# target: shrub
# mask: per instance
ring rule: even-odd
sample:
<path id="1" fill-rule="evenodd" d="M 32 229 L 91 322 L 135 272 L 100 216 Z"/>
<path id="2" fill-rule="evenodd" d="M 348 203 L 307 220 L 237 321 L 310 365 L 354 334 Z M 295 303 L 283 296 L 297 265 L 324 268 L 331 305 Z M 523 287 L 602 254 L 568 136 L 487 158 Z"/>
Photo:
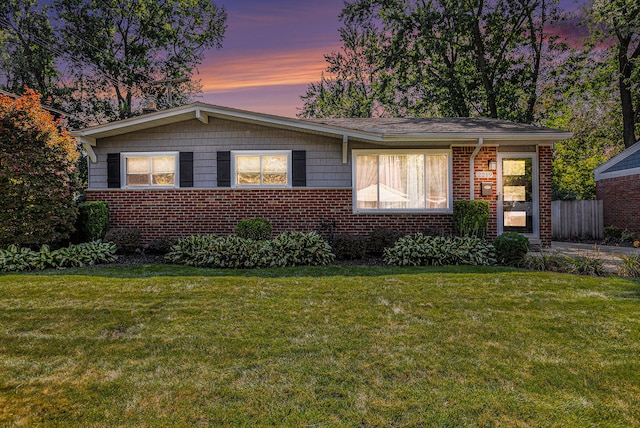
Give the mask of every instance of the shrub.
<path id="1" fill-rule="evenodd" d="M 171 251 L 171 247 L 178 242 L 178 238 L 163 236 L 152 241 L 144 246 L 144 252 L 150 254 L 166 254 Z"/>
<path id="2" fill-rule="evenodd" d="M 552 252 L 546 252 L 534 255 L 528 255 L 521 261 L 521 266 L 529 269 L 541 271 L 564 272 L 570 272 L 572 268 L 569 257 L 556 250 Z"/>
<path id="3" fill-rule="evenodd" d="M 332 250 L 337 259 L 342 260 L 353 260 L 362 259 L 365 255 L 367 247 L 368 238 L 363 236 L 357 235 L 340 234 L 335 236 L 331 244 Z"/>
<path id="4" fill-rule="evenodd" d="M 279 267 L 303 265 L 326 265 L 332 262 L 335 258 L 328 243 L 322 237 L 316 233 L 284 232 L 270 242 L 271 246 L 269 249 L 272 259 L 270 265 Z"/>
<path id="5" fill-rule="evenodd" d="M 616 240 L 622 238 L 623 230 L 620 228 L 613 226 L 609 226 L 604 228 L 604 238 L 608 240 Z"/>
<path id="6" fill-rule="evenodd" d="M 272 230 L 272 226 L 268 220 L 260 218 L 252 218 L 239 221 L 236 227 L 236 233 L 239 237 L 256 240 L 267 240 L 271 238 Z"/>
<path id="7" fill-rule="evenodd" d="M 491 265 L 495 263 L 495 251 L 492 245 L 481 239 L 472 237 L 449 237 L 425 236 L 421 232 L 413 235 L 400 238 L 394 246 L 385 250 L 384 259 L 387 264 L 399 266 L 452 265 Z"/>
<path id="8" fill-rule="evenodd" d="M 619 271 L 619 276 L 632 277 L 636 278 L 640 276 L 640 255 L 630 255 L 626 256 L 621 254 L 622 265 Z"/>
<path id="9" fill-rule="evenodd" d="M 601 276 L 606 275 L 603 262 L 599 257 L 581 256 L 572 257 L 565 255 L 558 251 L 543 253 L 536 255 L 529 255 L 524 258 L 520 264 L 523 267 L 530 269 L 541 271 L 547 271 L 563 273 L 569 273 L 582 275 Z"/>
<path id="10" fill-rule="evenodd" d="M 104 239 L 108 227 L 109 215 L 108 205 L 104 202 L 97 201 L 95 202 L 85 202 L 78 205 L 78 216 L 76 222 L 76 233 L 80 242 L 88 242 Z"/>
<path id="11" fill-rule="evenodd" d="M 106 263 L 114 261 L 116 249 L 115 245 L 111 243 L 104 243 L 100 241 L 92 241 L 92 242 L 76 245 L 72 245 L 52 251 L 48 245 L 43 245 L 38 252 L 27 248 L 21 248 L 15 245 L 11 245 L 5 250 L 0 250 L 0 271 L 8 272 L 13 271 L 38 270 L 49 268 L 82 267 L 99 263 Z"/>
<path id="12" fill-rule="evenodd" d="M 105 241 L 114 243 L 116 246 L 118 254 L 131 254 L 142 248 L 141 239 L 141 234 L 139 230 L 134 228 L 122 228 L 120 229 L 109 229 L 105 236 Z"/>
<path id="13" fill-rule="evenodd" d="M 484 200 L 460 200 L 454 201 L 453 208 L 453 212 L 454 226 L 456 234 L 460 236 L 470 236 L 485 237 L 488 229 L 489 209 L 489 202 Z"/>
<path id="14" fill-rule="evenodd" d="M 517 265 L 523 262 L 529 250 L 529 240 L 524 236 L 515 232 L 507 232 L 495 238 L 493 244 L 495 248 L 498 262 L 507 265 Z"/>
<path id="15" fill-rule="evenodd" d="M 382 255 L 385 249 L 393 246 L 400 237 L 404 236 L 404 233 L 394 230 L 386 228 L 378 228 L 371 231 L 369 235 L 367 248 L 367 252 L 376 255 Z"/>
<path id="16" fill-rule="evenodd" d="M 581 275 L 600 276 L 605 276 L 606 274 L 603 261 L 599 257 L 581 256 L 574 257 L 569 257 L 569 262 L 571 266 L 571 271 L 569 272 Z"/>
<path id="17" fill-rule="evenodd" d="M 181 239 L 172 247 L 166 258 L 172 262 L 199 267 L 232 268 L 246 268 L 280 266 L 311 265 L 322 265 L 330 263 L 334 258 L 331 248 L 320 236 L 315 233 L 306 234 L 297 232 L 286 232 L 269 241 L 258 241 L 237 236 L 218 237 L 210 235 L 196 235 Z"/>
<path id="18" fill-rule="evenodd" d="M 249 268 L 267 266 L 268 260 L 263 259 L 266 253 L 264 248 L 267 241 L 257 241 L 233 235 L 224 237 L 219 237 L 212 235 L 196 235 L 178 240 L 165 257 L 172 262 L 198 267 L 233 268 Z"/>
<path id="19" fill-rule="evenodd" d="M 23 96 L 15 100 L 0 93 L 0 248 L 13 244 L 24 246 L 38 246 L 44 243 L 54 243 L 63 241 L 68 238 L 73 231 L 77 212 L 73 199 L 75 191 L 75 166 L 78 156 L 75 140 L 66 131 L 61 130 L 51 114 L 41 107 L 41 96 L 28 89 Z"/>

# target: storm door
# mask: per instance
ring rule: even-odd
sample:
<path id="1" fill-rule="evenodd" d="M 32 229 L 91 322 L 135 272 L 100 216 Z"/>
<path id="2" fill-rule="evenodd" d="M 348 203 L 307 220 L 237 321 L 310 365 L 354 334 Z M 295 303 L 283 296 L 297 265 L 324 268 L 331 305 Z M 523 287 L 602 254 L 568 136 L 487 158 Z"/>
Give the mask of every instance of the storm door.
<path id="1" fill-rule="evenodd" d="M 517 232 L 529 236 L 538 236 L 538 186 L 536 157 L 534 153 L 521 154 L 506 153 L 499 155 L 499 201 L 498 212 L 499 233 L 510 232 Z"/>

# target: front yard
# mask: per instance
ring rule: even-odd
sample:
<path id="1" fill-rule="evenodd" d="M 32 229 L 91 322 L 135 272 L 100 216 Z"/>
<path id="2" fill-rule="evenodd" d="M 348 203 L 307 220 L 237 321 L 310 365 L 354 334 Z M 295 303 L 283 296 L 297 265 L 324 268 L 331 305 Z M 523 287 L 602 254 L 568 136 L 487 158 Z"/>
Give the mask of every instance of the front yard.
<path id="1" fill-rule="evenodd" d="M 640 283 L 627 279 L 586 277 L 495 268 L 404 268 L 336 266 L 331 267 L 225 271 L 169 266 L 110 268 L 0 276 L 0 426 L 206 426 L 217 425 L 352 426 L 640 426 Z"/>

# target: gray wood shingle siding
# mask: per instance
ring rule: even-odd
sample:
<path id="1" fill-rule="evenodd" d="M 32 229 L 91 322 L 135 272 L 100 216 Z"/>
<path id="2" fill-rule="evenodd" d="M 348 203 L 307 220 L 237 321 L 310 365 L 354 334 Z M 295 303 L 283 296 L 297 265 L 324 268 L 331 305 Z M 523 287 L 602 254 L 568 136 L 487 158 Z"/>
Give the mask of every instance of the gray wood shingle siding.
<path id="1" fill-rule="evenodd" d="M 89 169 L 89 189 L 107 188 L 107 153 L 170 151 L 193 152 L 193 188 L 217 188 L 216 154 L 220 151 L 247 150 L 304 150 L 306 154 L 306 186 L 326 188 L 351 188 L 351 163 L 342 164 L 342 145 L 340 140 L 323 136 L 271 128 L 263 126 L 218 119 L 210 117 L 208 125 L 196 120 L 192 120 L 112 137 L 101 139 L 95 150 L 97 163 L 91 163 Z"/>

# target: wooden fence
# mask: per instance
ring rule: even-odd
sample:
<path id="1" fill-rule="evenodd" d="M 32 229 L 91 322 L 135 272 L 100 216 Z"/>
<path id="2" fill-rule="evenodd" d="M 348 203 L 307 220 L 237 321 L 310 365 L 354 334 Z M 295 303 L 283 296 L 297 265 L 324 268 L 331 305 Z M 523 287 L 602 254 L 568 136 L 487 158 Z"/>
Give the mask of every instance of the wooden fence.
<path id="1" fill-rule="evenodd" d="M 552 239 L 557 240 L 580 238 L 593 239 L 602 239 L 604 227 L 603 214 L 603 200 L 582 200 L 580 201 L 552 201 Z"/>

